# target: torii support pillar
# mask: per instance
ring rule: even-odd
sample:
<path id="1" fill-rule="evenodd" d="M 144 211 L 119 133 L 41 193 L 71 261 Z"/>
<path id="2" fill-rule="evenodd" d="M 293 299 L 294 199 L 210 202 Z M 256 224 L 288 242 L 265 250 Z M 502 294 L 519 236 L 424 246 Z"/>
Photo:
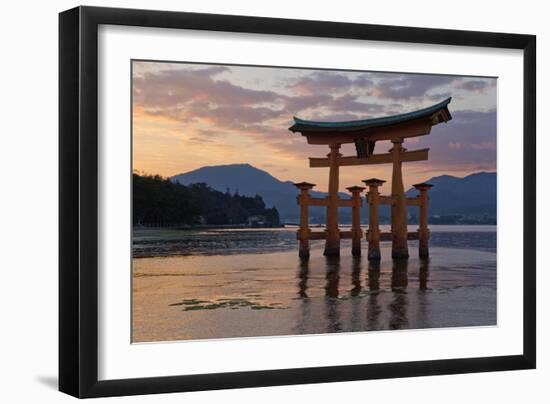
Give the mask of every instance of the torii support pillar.
<path id="1" fill-rule="evenodd" d="M 297 237 L 299 240 L 299 258 L 309 258 L 309 240 L 311 231 L 309 227 L 308 217 L 309 213 L 308 209 L 309 207 L 309 190 L 313 188 L 315 184 L 304 182 L 293 184 L 301 191 L 297 198 L 297 201 L 300 206 L 300 223 Z"/>
<path id="2" fill-rule="evenodd" d="M 408 248 L 407 211 L 406 204 L 406 200 L 402 175 L 402 155 L 406 150 L 402 147 L 403 139 L 392 140 L 393 146 L 391 150 L 393 167 L 392 174 L 392 203 L 391 208 L 392 230 L 392 259 L 409 258 Z"/>
<path id="3" fill-rule="evenodd" d="M 352 226 L 351 230 L 352 236 L 352 256 L 361 256 L 361 248 L 362 230 L 360 226 L 360 211 L 362 204 L 360 193 L 366 188 L 357 186 L 347 187 L 347 190 L 352 193 Z"/>
<path id="4" fill-rule="evenodd" d="M 341 155 L 339 152 L 340 144 L 330 144 L 330 152 L 327 156 L 329 159 L 329 172 L 328 195 L 328 199 L 326 219 L 326 241 L 324 253 L 325 256 L 340 256 L 340 234 L 338 226 L 338 211 L 339 199 L 338 195 L 339 185 L 339 159 Z"/>
<path id="5" fill-rule="evenodd" d="M 419 227 L 418 231 L 419 239 L 419 257 L 424 258 L 429 257 L 429 233 L 427 216 L 427 212 L 429 200 L 428 195 L 428 191 L 433 185 L 425 183 L 421 183 L 412 185 L 419 191 Z"/>
<path id="6" fill-rule="evenodd" d="M 380 195 L 378 189 L 386 181 L 374 178 L 373 178 L 363 181 L 368 187 L 367 198 L 369 206 L 369 226 L 366 234 L 368 242 L 368 260 L 377 261 L 381 259 L 380 248 L 380 240 L 379 217 L 378 209 L 380 201 L 379 197 Z"/>

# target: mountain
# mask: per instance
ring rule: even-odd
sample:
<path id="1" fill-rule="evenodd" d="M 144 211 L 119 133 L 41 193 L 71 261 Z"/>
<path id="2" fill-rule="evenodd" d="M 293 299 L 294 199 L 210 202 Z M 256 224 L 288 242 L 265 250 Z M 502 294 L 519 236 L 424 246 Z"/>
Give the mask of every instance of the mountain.
<path id="1" fill-rule="evenodd" d="M 431 178 L 425 182 L 435 185 L 429 192 L 430 201 L 429 212 L 430 215 L 447 215 L 482 216 L 484 215 L 496 218 L 497 186 L 497 178 L 496 173 L 482 172 L 478 172 L 462 178 L 446 175 Z M 407 196 L 416 196 L 418 193 L 413 187 L 407 191 Z"/>
<path id="2" fill-rule="evenodd" d="M 214 189 L 224 192 L 237 193 L 247 196 L 261 195 L 268 207 L 276 207 L 283 221 L 297 221 L 299 216 L 299 208 L 296 202 L 297 191 L 290 181 L 281 181 L 267 172 L 254 167 L 248 164 L 230 164 L 232 165 L 208 166 L 170 177 L 172 181 L 187 185 L 194 183 L 205 183 Z M 479 172 L 462 178 L 445 175 L 431 178 L 425 182 L 435 185 L 429 192 L 430 202 L 429 214 L 441 216 L 458 215 L 466 217 L 488 216 L 496 219 L 496 173 Z M 325 212 L 324 207 L 310 207 L 310 214 L 312 223 L 323 223 Z M 349 208 L 340 209 L 342 223 L 349 223 L 351 213 Z M 382 217 L 389 217 L 389 207 L 383 207 L 380 211 L 382 222 L 388 221 Z M 412 188 L 407 191 L 407 196 L 413 197 L 417 195 L 417 191 Z M 317 192 L 312 192 L 313 197 L 325 197 L 327 193 Z M 364 219 L 368 218 L 366 203 L 361 214 Z M 410 208 L 411 216 L 416 216 L 416 208 Z M 341 193 L 341 197 L 350 197 L 346 193 Z"/>
<path id="3" fill-rule="evenodd" d="M 171 177 L 172 181 L 186 185 L 203 182 L 215 189 L 223 192 L 238 193 L 245 196 L 251 196 L 260 195 L 268 207 L 276 207 L 282 220 L 291 221 L 297 221 L 299 216 L 299 208 L 296 201 L 297 191 L 292 182 L 279 180 L 267 172 L 254 167 L 249 164 L 233 164 L 229 165 L 207 166 Z M 311 216 L 323 216 L 320 222 L 324 220 L 324 209 L 320 207 L 311 207 Z M 311 192 L 313 197 L 324 197 L 327 193 Z M 347 194 L 341 194 L 343 198 Z"/>
<path id="4" fill-rule="evenodd" d="M 238 192 L 246 196 L 265 193 L 267 191 L 271 192 L 275 191 L 284 192 L 289 190 L 296 191 L 295 187 L 289 182 L 283 182 L 277 179 L 267 172 L 256 168 L 248 164 L 232 164 L 228 165 L 207 166 L 185 173 L 170 177 L 174 181 L 186 185 L 194 183 L 204 182 L 214 189 L 224 192 L 228 189 L 231 193 Z"/>

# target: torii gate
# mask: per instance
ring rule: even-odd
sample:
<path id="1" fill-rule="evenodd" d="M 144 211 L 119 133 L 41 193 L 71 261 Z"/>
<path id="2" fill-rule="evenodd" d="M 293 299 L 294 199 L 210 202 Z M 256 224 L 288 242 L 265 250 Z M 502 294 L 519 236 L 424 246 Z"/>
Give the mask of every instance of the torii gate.
<path id="1" fill-rule="evenodd" d="M 405 139 L 429 134 L 432 126 L 452 119 L 448 106 L 452 98 L 448 98 L 442 102 L 416 111 L 390 116 L 343 122 L 308 121 L 294 117 L 295 124 L 288 130 L 306 137 L 308 144 L 321 145 L 328 145 L 330 151 L 326 158 L 309 158 L 310 168 L 329 167 L 328 195 L 326 199 L 308 197 L 308 192 L 315 184 L 302 183 L 294 184 L 303 191 L 299 197 L 301 201 L 307 201 L 305 212 L 302 207 L 302 219 L 307 212 L 307 204 L 326 206 L 327 210 L 326 223 L 326 232 L 320 237 L 312 234 L 307 226 L 301 226 L 301 235 L 300 256 L 308 256 L 307 240 L 314 238 L 322 238 L 326 239 L 324 254 L 328 256 L 340 255 L 340 239 L 344 236 L 356 239 L 353 235 L 357 233 L 359 216 L 352 224 L 351 236 L 343 233 L 338 229 L 338 207 L 343 206 L 360 206 L 359 188 L 352 187 L 352 200 L 343 200 L 338 197 L 339 185 L 339 167 L 348 166 L 392 163 L 391 197 L 379 197 L 380 202 L 391 204 L 391 234 L 393 258 L 408 258 L 407 204 L 427 205 L 427 190 L 430 184 L 418 184 L 421 195 L 417 198 L 406 198 L 403 182 L 402 162 L 423 161 L 428 159 L 428 148 L 408 151 L 402 145 Z M 390 140 L 394 146 L 386 153 L 374 154 L 376 141 Z M 356 156 L 342 156 L 339 152 L 341 145 L 347 143 L 355 143 Z M 427 256 L 427 221 L 424 231 L 421 224 L 418 235 L 425 234 L 424 244 Z M 384 181 L 373 179 L 375 184 L 381 185 Z M 376 259 L 375 254 L 371 255 L 369 250 L 369 258 Z M 369 181 L 365 181 L 372 193 Z M 421 210 L 421 217 L 427 214 Z"/>

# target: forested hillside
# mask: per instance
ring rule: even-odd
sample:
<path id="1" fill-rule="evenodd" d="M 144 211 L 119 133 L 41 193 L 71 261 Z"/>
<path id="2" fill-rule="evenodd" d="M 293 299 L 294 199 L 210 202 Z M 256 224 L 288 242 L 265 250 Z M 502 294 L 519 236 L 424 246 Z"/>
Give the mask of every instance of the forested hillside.
<path id="1" fill-rule="evenodd" d="M 203 183 L 198 183 L 187 186 L 179 184 L 157 175 L 142 175 L 133 173 L 133 225 L 156 226 L 165 226 L 181 224 L 232 225 L 249 224 L 253 221 L 262 223 L 269 226 L 279 225 L 279 215 L 276 208 L 267 208 L 261 196 L 245 196 L 234 193 L 216 191 Z"/>

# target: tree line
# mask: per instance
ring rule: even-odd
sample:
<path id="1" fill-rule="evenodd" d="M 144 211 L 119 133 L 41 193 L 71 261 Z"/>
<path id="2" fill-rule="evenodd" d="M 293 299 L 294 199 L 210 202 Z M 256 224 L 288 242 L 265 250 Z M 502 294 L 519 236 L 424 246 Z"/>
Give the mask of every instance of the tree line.
<path id="1" fill-rule="evenodd" d="M 259 220 L 269 226 L 277 226 L 280 222 L 279 214 L 276 208 L 267 208 L 261 196 L 257 195 L 253 197 L 243 196 L 236 192 L 232 194 L 228 191 L 224 193 L 213 189 L 203 183 L 192 184 L 185 186 L 158 175 L 152 175 L 133 173 L 133 225 L 154 226 L 170 226 L 182 224 L 189 225 L 203 224 L 210 225 L 239 225 L 248 224 L 253 219 Z"/>

